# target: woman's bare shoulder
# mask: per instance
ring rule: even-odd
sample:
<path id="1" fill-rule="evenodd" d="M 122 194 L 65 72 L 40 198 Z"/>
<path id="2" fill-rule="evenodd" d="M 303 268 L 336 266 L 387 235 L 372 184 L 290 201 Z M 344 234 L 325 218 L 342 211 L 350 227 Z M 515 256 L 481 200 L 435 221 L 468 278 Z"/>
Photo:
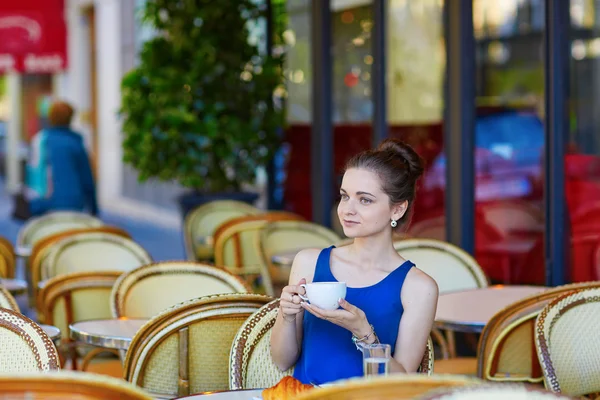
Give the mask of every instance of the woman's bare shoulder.
<path id="1" fill-rule="evenodd" d="M 304 262 L 313 260 L 316 262 L 318 256 L 322 250 L 323 249 L 315 248 L 307 248 L 299 251 L 295 257 L 294 262 L 297 260 L 300 260 Z"/>
<path id="2" fill-rule="evenodd" d="M 412 268 L 407 275 L 403 286 L 401 295 L 403 300 L 411 301 L 418 298 L 422 299 L 426 298 L 435 299 L 436 303 L 439 293 L 438 285 L 435 280 L 430 276 L 418 268 Z"/>
<path id="3" fill-rule="evenodd" d="M 290 284 L 295 284 L 303 278 L 308 282 L 312 282 L 318 257 L 322 249 L 314 248 L 307 248 L 298 252 L 294 258 L 289 280 Z"/>

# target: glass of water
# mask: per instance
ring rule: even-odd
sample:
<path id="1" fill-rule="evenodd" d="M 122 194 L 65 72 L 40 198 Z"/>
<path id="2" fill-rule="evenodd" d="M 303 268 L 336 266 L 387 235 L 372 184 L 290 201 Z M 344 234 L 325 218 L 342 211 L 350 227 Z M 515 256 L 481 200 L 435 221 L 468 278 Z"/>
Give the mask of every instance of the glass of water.
<path id="1" fill-rule="evenodd" d="M 386 375 L 388 374 L 389 362 L 391 355 L 391 346 L 388 344 L 371 344 L 362 346 L 363 358 L 363 368 L 365 377 L 371 376 Z"/>

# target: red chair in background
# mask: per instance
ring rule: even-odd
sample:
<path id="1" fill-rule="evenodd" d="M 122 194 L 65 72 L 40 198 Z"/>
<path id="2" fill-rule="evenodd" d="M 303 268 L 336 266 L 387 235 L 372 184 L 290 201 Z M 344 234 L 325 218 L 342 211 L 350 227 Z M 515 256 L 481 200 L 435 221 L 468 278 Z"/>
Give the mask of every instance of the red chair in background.
<path id="1" fill-rule="evenodd" d="M 580 154 L 565 154 L 565 178 L 568 180 L 592 180 L 600 178 L 600 157 L 594 155 Z"/>
<path id="2" fill-rule="evenodd" d="M 588 210 L 595 208 L 600 198 L 600 183 L 589 180 L 567 180 L 565 184 L 565 193 L 567 206 L 572 217 L 571 220 L 573 220 L 575 216 L 585 212 Z"/>
<path id="3" fill-rule="evenodd" d="M 520 236 L 536 238 L 544 233 L 544 215 L 542 210 L 528 202 L 519 200 L 508 200 L 506 201 L 499 201 L 487 203 L 479 206 L 480 212 L 488 224 L 494 226 L 502 234 L 506 237 L 511 236 Z"/>
<path id="4" fill-rule="evenodd" d="M 600 201 L 593 201 L 595 202 L 590 202 L 582 206 L 575 210 L 570 210 L 571 232 L 575 234 L 595 233 L 600 234 Z"/>

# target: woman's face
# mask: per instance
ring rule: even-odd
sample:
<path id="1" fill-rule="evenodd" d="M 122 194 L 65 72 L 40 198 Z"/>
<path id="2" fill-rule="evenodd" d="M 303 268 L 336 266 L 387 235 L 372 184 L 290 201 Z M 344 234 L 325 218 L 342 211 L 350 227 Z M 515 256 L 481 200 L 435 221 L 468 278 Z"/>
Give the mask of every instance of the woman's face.
<path id="1" fill-rule="evenodd" d="M 345 172 L 340 190 L 340 202 L 338 208 L 338 216 L 345 235 L 351 238 L 370 236 L 391 228 L 390 223 L 392 219 L 396 220 L 400 219 L 406 210 L 407 202 L 397 205 L 391 206 L 389 196 L 383 192 L 379 177 L 371 171 L 353 168 Z"/>

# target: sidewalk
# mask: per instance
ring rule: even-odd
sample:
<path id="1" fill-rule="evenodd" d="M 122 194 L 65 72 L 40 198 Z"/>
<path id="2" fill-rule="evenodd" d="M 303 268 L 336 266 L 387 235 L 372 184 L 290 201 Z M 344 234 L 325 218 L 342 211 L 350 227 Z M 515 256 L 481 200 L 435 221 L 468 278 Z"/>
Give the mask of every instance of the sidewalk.
<path id="1" fill-rule="evenodd" d="M 175 229 L 171 229 L 145 221 L 141 221 L 126 217 L 128 216 L 101 213 L 101 219 L 107 224 L 120 227 L 130 233 L 133 239 L 148 251 L 155 261 L 177 260 L 181 260 L 185 259 L 182 232 Z M 13 208 L 12 199 L 6 192 L 4 182 L 0 178 L 0 235 L 8 239 L 14 245 L 20 228 L 24 223 L 13 220 L 10 216 Z"/>

